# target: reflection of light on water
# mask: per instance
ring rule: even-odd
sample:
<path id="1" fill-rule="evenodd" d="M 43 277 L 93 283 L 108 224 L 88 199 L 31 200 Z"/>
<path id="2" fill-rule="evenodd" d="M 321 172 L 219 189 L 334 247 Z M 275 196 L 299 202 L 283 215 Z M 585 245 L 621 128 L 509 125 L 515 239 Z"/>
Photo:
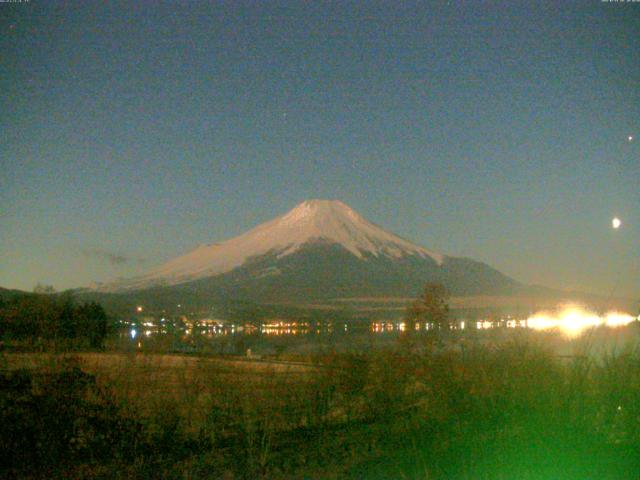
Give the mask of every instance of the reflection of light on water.
<path id="1" fill-rule="evenodd" d="M 584 330 L 599 326 L 618 327 L 627 325 L 636 319 L 628 314 L 617 312 L 609 312 L 604 316 L 600 316 L 592 312 L 587 311 L 579 307 L 570 306 L 555 314 L 541 312 L 531 317 L 527 320 L 528 327 L 537 330 L 559 329 L 571 338 L 579 336 Z"/>
<path id="2" fill-rule="evenodd" d="M 265 335 L 273 336 L 292 335 L 305 335 L 314 331 L 308 322 L 288 321 L 272 321 L 269 323 L 263 323 L 260 328 L 260 332 Z M 326 333 L 331 333 L 332 329 L 330 325 L 324 327 L 326 329 Z M 318 329 L 314 333 L 320 334 L 322 330 Z"/>
<path id="3" fill-rule="evenodd" d="M 625 313 L 612 311 L 604 315 L 600 315 L 575 305 L 567 305 L 553 311 L 541 311 L 527 318 L 508 315 L 501 318 L 452 319 L 450 326 L 439 327 L 435 324 L 427 322 L 406 323 L 400 320 L 376 320 L 368 323 L 368 330 L 375 334 L 401 334 L 413 326 L 417 332 L 427 332 L 433 330 L 481 330 L 530 328 L 536 330 L 559 330 L 571 338 L 577 337 L 587 329 L 600 326 L 615 327 L 626 326 L 637 319 Z M 337 333 L 349 334 L 367 326 L 362 323 L 347 324 L 341 323 L 275 319 L 256 325 L 248 323 L 243 325 L 227 324 L 207 319 L 190 322 L 185 321 L 177 323 L 163 317 L 158 323 L 148 320 L 142 323 L 121 321 L 122 325 L 127 325 L 123 334 L 135 341 L 141 338 L 180 332 L 186 338 L 200 335 L 209 338 L 220 336 L 243 334 L 248 335 L 258 334 L 268 336 L 284 336 L 321 335 Z"/>
<path id="4" fill-rule="evenodd" d="M 478 321 L 476 325 L 477 329 L 481 330 L 482 329 L 488 329 L 493 328 L 494 324 L 494 322 L 488 321 L 484 320 L 486 321 Z"/>

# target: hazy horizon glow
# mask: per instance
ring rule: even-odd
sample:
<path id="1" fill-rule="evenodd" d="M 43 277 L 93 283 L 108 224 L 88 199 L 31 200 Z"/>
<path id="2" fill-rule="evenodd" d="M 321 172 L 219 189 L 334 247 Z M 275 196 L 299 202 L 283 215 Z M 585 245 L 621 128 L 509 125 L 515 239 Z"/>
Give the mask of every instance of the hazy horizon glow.
<path id="1" fill-rule="evenodd" d="M 615 311 L 610 311 L 603 315 L 599 315 L 580 306 L 574 305 L 567 305 L 557 312 L 539 312 L 528 318 L 526 322 L 527 327 L 536 330 L 552 330 L 556 329 L 560 331 L 569 338 L 575 338 L 581 335 L 590 329 L 603 326 L 611 328 L 615 328 L 625 326 L 636 320 L 636 318 L 626 313 Z"/>
<path id="2" fill-rule="evenodd" d="M 0 47 L 5 65 L 0 80 L 2 142 L 0 148 L 0 287 L 31 289 L 38 281 L 61 289 L 140 274 L 203 243 L 227 240 L 312 198 L 340 199 L 374 223 L 429 250 L 483 261 L 521 282 L 635 297 L 640 285 L 640 146 L 640 9 L 637 4 L 594 1 L 558 8 L 557 2 L 414 2 L 349 4 L 314 2 L 142 3 L 115 1 L 73 4 L 52 2 L 0 3 Z M 620 229 L 610 228 L 614 216 L 622 220 Z"/>

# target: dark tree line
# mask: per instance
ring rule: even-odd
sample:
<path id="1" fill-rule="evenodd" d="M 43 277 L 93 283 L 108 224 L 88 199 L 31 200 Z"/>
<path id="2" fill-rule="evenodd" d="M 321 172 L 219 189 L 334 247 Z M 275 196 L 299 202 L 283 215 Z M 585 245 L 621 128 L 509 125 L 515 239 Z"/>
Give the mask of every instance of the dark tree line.
<path id="1" fill-rule="evenodd" d="M 101 348 L 107 333 L 107 316 L 102 306 L 95 302 L 78 304 L 70 294 L 52 295 L 26 294 L 4 299 L 0 298 L 0 338 L 7 340 L 42 339 L 46 341 L 67 340 L 75 340 L 86 343 L 93 348 Z"/>

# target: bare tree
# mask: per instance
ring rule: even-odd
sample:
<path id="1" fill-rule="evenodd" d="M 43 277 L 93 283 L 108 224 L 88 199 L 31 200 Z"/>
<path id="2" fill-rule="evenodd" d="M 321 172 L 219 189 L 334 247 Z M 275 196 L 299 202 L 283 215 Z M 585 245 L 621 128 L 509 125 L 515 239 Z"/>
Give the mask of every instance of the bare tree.
<path id="1" fill-rule="evenodd" d="M 33 291 L 34 293 L 45 294 L 52 294 L 56 292 L 55 288 L 51 285 L 45 285 L 38 282 L 36 286 L 34 286 Z"/>
<path id="2" fill-rule="evenodd" d="M 436 331 L 450 330 L 452 325 L 449 313 L 449 304 L 448 306 L 449 295 L 446 289 L 442 284 L 436 283 L 429 283 L 425 285 L 422 295 L 417 299 L 407 308 L 406 323 L 406 332 L 414 332 L 416 323 L 418 322 L 427 324 Z"/>

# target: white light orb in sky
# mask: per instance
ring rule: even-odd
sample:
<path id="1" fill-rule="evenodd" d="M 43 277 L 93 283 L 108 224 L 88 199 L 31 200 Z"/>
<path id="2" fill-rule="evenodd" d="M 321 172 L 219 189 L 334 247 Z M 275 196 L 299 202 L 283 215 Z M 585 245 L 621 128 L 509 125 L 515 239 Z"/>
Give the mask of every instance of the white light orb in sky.
<path id="1" fill-rule="evenodd" d="M 631 142 L 633 141 L 634 137 L 631 135 L 628 136 L 628 141 Z"/>
<path id="2" fill-rule="evenodd" d="M 619 229 L 622 224 L 621 220 L 617 217 L 614 217 L 612 220 L 612 227 L 615 229 Z"/>

